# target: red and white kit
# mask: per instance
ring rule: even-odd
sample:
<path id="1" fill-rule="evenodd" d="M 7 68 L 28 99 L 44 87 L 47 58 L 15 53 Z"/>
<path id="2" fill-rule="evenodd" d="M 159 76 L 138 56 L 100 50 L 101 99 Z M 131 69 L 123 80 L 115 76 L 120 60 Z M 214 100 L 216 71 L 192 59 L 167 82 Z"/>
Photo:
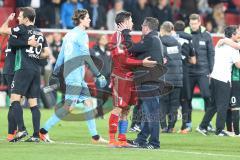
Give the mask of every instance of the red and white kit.
<path id="1" fill-rule="evenodd" d="M 133 72 L 130 70 L 134 68 L 134 67 L 142 65 L 143 60 L 138 60 L 133 57 L 128 51 L 126 47 L 126 44 L 123 37 L 120 32 L 115 32 L 112 37 L 112 44 L 114 44 L 114 48 L 111 52 L 113 63 L 112 73 L 111 78 L 111 82 L 113 93 L 113 102 L 114 106 L 119 107 L 127 107 L 131 105 L 135 105 L 137 102 L 137 94 L 135 88 L 135 84 L 133 80 Z"/>

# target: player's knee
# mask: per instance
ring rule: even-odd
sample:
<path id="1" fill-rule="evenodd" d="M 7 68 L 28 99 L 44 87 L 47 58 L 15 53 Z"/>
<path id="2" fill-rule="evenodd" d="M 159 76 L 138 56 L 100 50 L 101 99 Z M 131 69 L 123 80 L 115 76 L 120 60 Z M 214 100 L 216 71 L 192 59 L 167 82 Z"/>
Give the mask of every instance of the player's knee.
<path id="1" fill-rule="evenodd" d="M 121 114 L 122 110 L 121 108 L 117 107 L 115 107 L 112 111 L 111 113 L 114 114 L 119 114 L 117 115 Z"/>
<path id="2" fill-rule="evenodd" d="M 28 102 L 31 108 L 37 106 L 38 105 L 37 98 L 30 98 L 29 97 Z"/>
<path id="3" fill-rule="evenodd" d="M 122 109 L 122 115 L 127 116 L 129 113 L 129 109 Z"/>
<path id="4" fill-rule="evenodd" d="M 11 94 L 10 101 L 12 102 L 16 101 L 20 102 L 21 98 L 21 95 L 15 94 Z"/>

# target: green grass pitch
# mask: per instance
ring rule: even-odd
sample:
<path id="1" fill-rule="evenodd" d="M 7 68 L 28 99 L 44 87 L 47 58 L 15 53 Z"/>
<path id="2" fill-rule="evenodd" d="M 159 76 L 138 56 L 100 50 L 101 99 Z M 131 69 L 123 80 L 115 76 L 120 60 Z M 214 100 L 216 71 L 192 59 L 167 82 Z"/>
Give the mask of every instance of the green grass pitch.
<path id="1" fill-rule="evenodd" d="M 193 131 L 190 135 L 181 135 L 176 133 L 172 134 L 160 134 L 161 150 L 156 150 L 113 148 L 103 145 L 95 145 L 91 143 L 90 137 L 85 122 L 59 122 L 50 132 L 51 138 L 57 142 L 53 144 L 46 144 L 42 142 L 37 144 L 21 142 L 17 143 L 9 143 L 5 140 L 7 133 L 7 108 L 0 108 L 0 160 L 9 160 L 7 159 L 16 160 L 36 160 L 47 159 L 52 160 L 56 159 L 67 160 L 176 160 L 183 160 L 187 159 L 202 160 L 233 160 L 231 159 L 240 160 L 240 137 L 218 137 L 213 135 L 205 137 Z M 105 120 L 97 120 L 97 127 L 100 134 L 105 138 L 107 138 L 107 129 L 108 115 L 105 115 Z M 32 133 L 31 113 L 29 109 L 24 109 L 24 116 L 25 122 L 29 133 Z M 204 113 L 200 111 L 194 111 L 193 116 L 193 128 L 195 129 L 199 123 Z M 54 110 L 49 110 L 41 109 L 42 117 L 41 121 L 42 125 L 50 117 Z M 136 137 L 136 133 L 128 133 L 128 137 L 132 139 Z M 176 128 L 178 129 L 181 123 L 179 120 Z"/>

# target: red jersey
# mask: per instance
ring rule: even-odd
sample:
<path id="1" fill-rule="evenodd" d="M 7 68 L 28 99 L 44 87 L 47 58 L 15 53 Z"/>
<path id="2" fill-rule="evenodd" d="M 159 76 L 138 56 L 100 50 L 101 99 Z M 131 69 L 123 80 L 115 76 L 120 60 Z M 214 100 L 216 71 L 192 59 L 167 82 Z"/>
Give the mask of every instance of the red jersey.
<path id="1" fill-rule="evenodd" d="M 135 88 L 135 84 L 133 81 L 133 72 L 130 70 L 134 67 L 142 65 L 142 60 L 140 60 L 134 59 L 134 57 L 130 55 L 125 45 L 126 44 L 123 37 L 120 32 L 117 32 L 113 34 L 112 39 L 112 43 L 114 47 L 111 52 L 112 58 L 112 63 L 113 61 L 112 68 L 111 83 L 113 87 L 113 100 L 114 106 L 123 107 L 127 107 L 130 105 L 135 105 L 137 102 L 137 96 Z"/>
<path id="2" fill-rule="evenodd" d="M 122 35 L 121 36 L 121 32 L 115 32 L 112 37 L 112 43 L 114 46 L 113 50 L 111 51 L 112 59 L 113 63 L 112 74 L 119 76 L 122 78 L 133 78 L 133 74 L 131 70 L 134 67 L 142 65 L 142 60 L 133 59 L 135 58 L 130 54 L 129 53 L 125 45 L 125 41 Z"/>

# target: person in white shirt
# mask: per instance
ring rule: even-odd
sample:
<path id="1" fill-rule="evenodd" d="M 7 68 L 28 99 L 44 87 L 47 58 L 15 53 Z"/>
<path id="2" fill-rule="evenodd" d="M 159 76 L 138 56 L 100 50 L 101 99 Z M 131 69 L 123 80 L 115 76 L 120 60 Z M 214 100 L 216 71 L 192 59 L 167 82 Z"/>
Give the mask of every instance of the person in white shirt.
<path id="1" fill-rule="evenodd" d="M 216 113 L 217 113 L 216 124 L 216 135 L 221 136 L 229 136 L 229 133 L 224 130 L 226 119 L 227 110 L 229 105 L 230 98 L 231 92 L 231 78 L 232 66 L 234 65 L 238 68 L 240 68 L 240 55 L 238 50 L 233 48 L 228 45 L 223 45 L 221 46 L 216 46 L 215 51 L 215 61 L 214 65 L 213 70 L 210 76 L 211 78 L 211 92 L 212 100 L 211 105 L 207 110 L 200 125 L 197 129 L 198 132 L 204 135 L 208 135 L 207 128 L 208 125 L 211 120 L 215 114 Z M 224 32 L 226 38 L 228 38 L 235 42 L 237 42 L 239 34 L 240 34 L 237 26 L 232 25 L 225 28 Z"/>

